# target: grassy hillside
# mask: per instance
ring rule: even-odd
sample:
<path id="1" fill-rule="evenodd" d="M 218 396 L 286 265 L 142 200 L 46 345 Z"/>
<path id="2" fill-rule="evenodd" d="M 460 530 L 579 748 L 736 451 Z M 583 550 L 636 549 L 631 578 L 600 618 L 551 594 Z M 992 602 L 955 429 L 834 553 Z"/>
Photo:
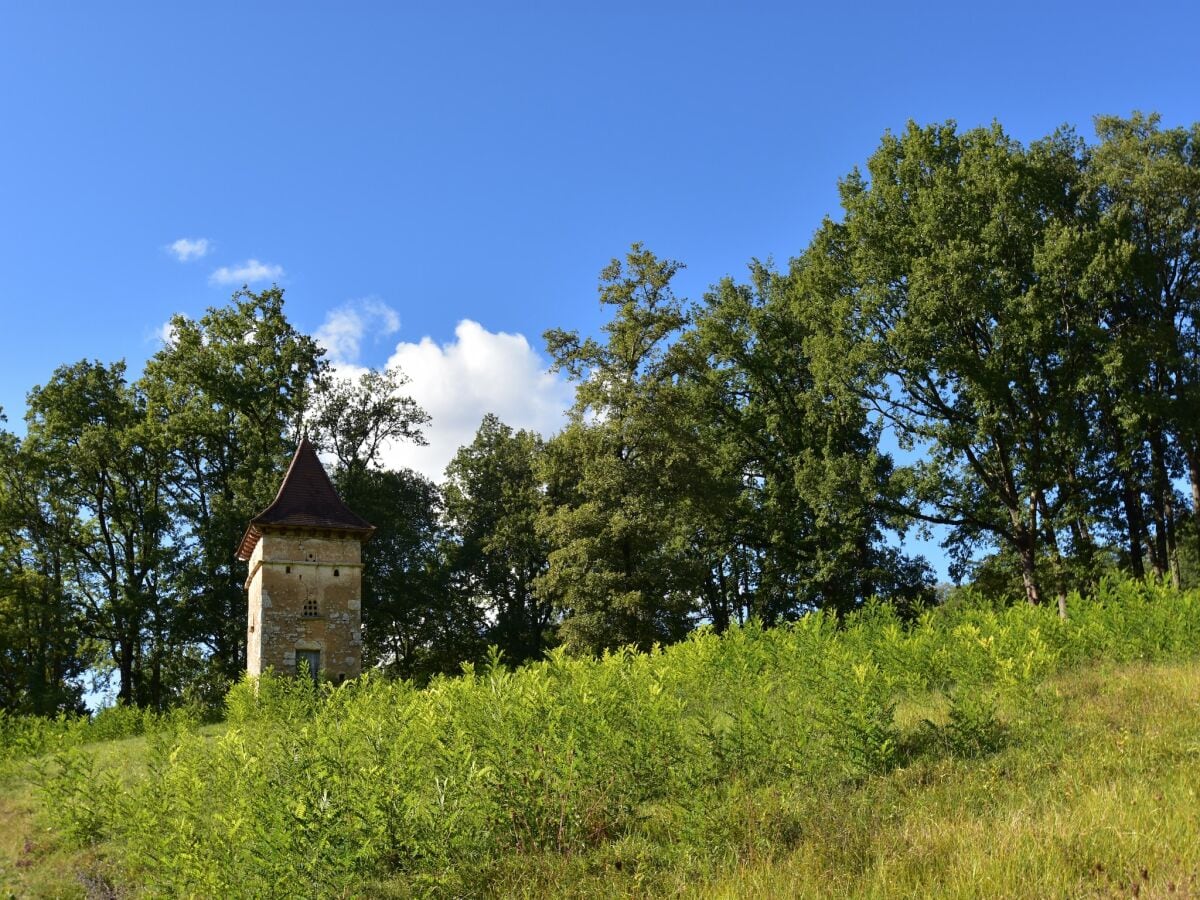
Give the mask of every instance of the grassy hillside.
<path id="1" fill-rule="evenodd" d="M 148 738 L 67 749 L 53 758 L 11 764 L 0 798 L 0 884 L 17 896 L 71 896 L 131 884 L 152 895 L 265 896 L 309 886 L 325 895 L 1045 896 L 1191 896 L 1200 892 L 1200 666 L 1195 661 L 1200 604 L 1195 596 L 1120 584 L 1091 604 L 1077 602 L 1068 626 L 1035 610 L 946 609 L 909 629 L 877 610 L 840 629 L 819 619 L 768 633 L 749 628 L 723 638 L 705 635 L 662 653 L 585 662 L 558 658 L 511 674 L 498 666 L 421 690 L 374 680 L 318 696 L 283 681 L 234 691 L 225 727 L 168 729 Z M 29 786 L 38 765 L 47 772 L 40 793 Z"/>
<path id="2" fill-rule="evenodd" d="M 1094 666 L 1052 681 L 1064 717 L 1036 736 L 979 761 L 921 759 L 843 795 L 796 799 L 805 826 L 796 845 L 770 859 L 747 861 L 697 893 L 730 897 L 804 896 L 879 897 L 1200 897 L 1200 665 Z"/>

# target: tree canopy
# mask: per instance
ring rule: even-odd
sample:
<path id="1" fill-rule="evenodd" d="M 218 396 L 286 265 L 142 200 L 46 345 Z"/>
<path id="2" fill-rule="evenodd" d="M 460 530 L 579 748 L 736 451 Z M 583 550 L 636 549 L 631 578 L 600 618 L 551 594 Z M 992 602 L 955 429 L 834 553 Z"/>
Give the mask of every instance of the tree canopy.
<path id="1" fill-rule="evenodd" d="M 1091 143 L 1066 128 L 1024 145 L 997 125 L 963 130 L 950 121 L 891 132 L 840 184 L 841 207 L 784 266 L 752 259 L 743 278 L 724 277 L 692 300 L 677 294 L 681 264 L 636 243 L 601 271 L 597 294 L 608 319 L 594 336 L 556 327 L 544 334 L 552 368 L 573 382 L 576 397 L 558 434 L 538 435 L 487 415 L 439 483 L 386 463 L 390 445 L 421 441 L 432 420 L 406 393 L 405 372 L 369 370 L 350 379 L 330 366 L 317 342 L 287 320 L 282 289 L 242 290 L 198 319 L 174 317 L 167 342 L 135 377 L 122 361 L 65 363 L 29 392 L 23 435 L 0 428 L 0 710 L 40 713 L 79 710 L 86 678 L 114 677 L 121 702 L 159 707 L 188 699 L 214 701 L 245 666 L 245 572 L 232 555 L 247 521 L 269 502 L 300 434 L 313 437 L 345 501 L 378 528 L 364 552 L 363 611 L 367 663 L 419 680 L 483 657 L 492 644 L 513 664 L 561 645 L 578 654 L 672 643 L 699 625 L 719 630 L 753 618 L 771 626 L 819 609 L 841 616 L 879 595 L 911 617 L 938 598 L 928 562 L 903 551 L 907 533 L 942 534 L 955 581 L 973 581 L 1001 600 L 1064 605 L 1070 590 L 1088 591 L 1108 572 L 1190 583 L 1200 566 L 1200 126 L 1165 128 L 1155 115 L 1099 116 Z"/>

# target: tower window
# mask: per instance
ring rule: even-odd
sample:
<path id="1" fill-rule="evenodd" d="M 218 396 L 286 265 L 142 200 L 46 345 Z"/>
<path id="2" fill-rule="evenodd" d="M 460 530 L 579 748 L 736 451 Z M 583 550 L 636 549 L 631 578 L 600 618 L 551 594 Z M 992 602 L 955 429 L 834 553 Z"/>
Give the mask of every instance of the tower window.
<path id="1" fill-rule="evenodd" d="M 312 617 L 319 617 L 319 610 L 317 600 L 313 596 L 305 599 L 303 606 L 303 616 L 311 618 Z"/>
<path id="2" fill-rule="evenodd" d="M 286 566 L 285 569 L 285 574 L 291 574 L 291 566 Z"/>
<path id="3" fill-rule="evenodd" d="M 340 574 L 339 570 L 335 568 L 333 572 L 334 577 L 339 577 Z"/>

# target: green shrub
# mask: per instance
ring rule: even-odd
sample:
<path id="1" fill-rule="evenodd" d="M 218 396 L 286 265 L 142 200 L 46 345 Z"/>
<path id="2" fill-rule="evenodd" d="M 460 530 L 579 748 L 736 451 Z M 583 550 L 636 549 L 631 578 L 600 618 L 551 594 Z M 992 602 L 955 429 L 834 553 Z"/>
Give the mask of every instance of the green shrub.
<path id="1" fill-rule="evenodd" d="M 100 788 L 79 758 L 64 757 L 46 784 L 62 833 L 77 842 L 106 838 L 131 879 L 155 895 L 276 896 L 301 883 L 316 894 L 354 893 L 357 886 L 399 876 L 413 893 L 478 894 L 492 871 L 514 857 L 627 853 L 647 866 L 655 858 L 743 859 L 798 828 L 781 797 L 831 791 L 902 764 L 905 739 L 895 721 L 901 699 L 941 697 L 949 706 L 918 752 L 970 757 L 989 754 L 1056 709 L 1039 687 L 1052 672 L 1093 659 L 1163 659 L 1200 651 L 1200 595 L 1151 584 L 1105 581 L 1091 598 L 1071 597 L 1066 623 L 1051 608 L 1000 607 L 963 597 L 906 625 L 885 604 L 872 604 L 843 623 L 820 613 L 772 630 L 753 624 L 718 635 L 702 629 L 678 645 L 648 653 L 618 652 L 583 660 L 554 651 L 543 661 L 509 671 L 496 657 L 456 678 L 437 677 L 424 689 L 371 674 L 337 687 L 267 674 L 235 684 L 225 699 L 229 728 L 217 738 L 196 733 L 194 714 L 159 717 L 110 710 L 86 726 L 54 721 L 34 726 L 0 718 L 3 746 L 82 743 L 82 733 L 151 731 L 150 772 L 122 791 Z M 746 813 L 747 804 L 773 812 L 767 819 Z"/>

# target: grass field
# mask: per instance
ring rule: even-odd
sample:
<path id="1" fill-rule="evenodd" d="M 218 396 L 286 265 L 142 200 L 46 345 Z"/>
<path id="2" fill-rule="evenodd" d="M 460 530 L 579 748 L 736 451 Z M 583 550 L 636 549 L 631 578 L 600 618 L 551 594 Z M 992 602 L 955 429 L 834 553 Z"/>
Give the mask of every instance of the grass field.
<path id="1" fill-rule="evenodd" d="M 746 789 L 721 809 L 728 859 L 692 859 L 696 845 L 680 841 L 677 857 L 652 848 L 653 834 L 628 835 L 581 853 L 514 853 L 493 861 L 471 891 L 499 896 L 878 897 L 1200 897 L 1200 663 L 1093 665 L 1052 678 L 1045 686 L 1048 713 L 999 750 L 969 759 L 926 752 L 927 721 L 945 718 L 947 705 L 937 694 L 901 703 L 894 712 L 904 747 L 902 761 L 886 773 L 820 789 L 800 783 Z M 85 849 L 72 848 L 45 828 L 33 782 L 38 760 L 12 766 L 0 786 L 0 897 L 138 896 L 137 886 L 125 883 L 104 842 Z M 96 745 L 101 766 L 133 779 L 146 775 L 147 739 L 135 738 Z M 363 881 L 348 893 L 355 896 L 406 896 L 454 891 L 404 879 Z M 205 740 L 218 740 L 222 727 L 204 729 Z"/>

